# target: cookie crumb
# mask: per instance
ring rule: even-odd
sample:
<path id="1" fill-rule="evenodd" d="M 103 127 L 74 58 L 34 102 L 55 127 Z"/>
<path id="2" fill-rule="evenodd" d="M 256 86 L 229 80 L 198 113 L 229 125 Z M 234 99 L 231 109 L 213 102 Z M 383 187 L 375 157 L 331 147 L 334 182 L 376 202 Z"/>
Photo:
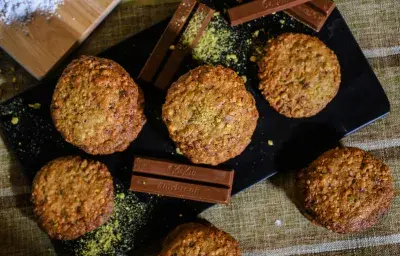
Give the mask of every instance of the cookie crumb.
<path id="1" fill-rule="evenodd" d="M 19 118 L 17 117 L 12 117 L 11 122 L 14 126 L 15 125 L 19 123 Z"/>
<path id="2" fill-rule="evenodd" d="M 36 109 L 36 110 L 41 108 L 41 104 L 39 103 L 35 103 L 33 104 L 28 104 L 29 107 L 35 109 Z"/>

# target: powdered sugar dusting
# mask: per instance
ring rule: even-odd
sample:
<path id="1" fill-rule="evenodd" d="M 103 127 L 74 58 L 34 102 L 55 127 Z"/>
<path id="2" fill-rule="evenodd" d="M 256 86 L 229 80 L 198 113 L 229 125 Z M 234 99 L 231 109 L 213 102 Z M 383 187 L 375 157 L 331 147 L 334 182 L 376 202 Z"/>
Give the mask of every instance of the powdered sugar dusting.
<path id="1" fill-rule="evenodd" d="M 55 15 L 57 10 L 58 6 L 64 2 L 64 0 L 0 0 L 0 21 L 8 25 L 15 22 L 19 22 L 24 23 L 28 22 L 34 13 L 37 13 L 49 16 Z"/>

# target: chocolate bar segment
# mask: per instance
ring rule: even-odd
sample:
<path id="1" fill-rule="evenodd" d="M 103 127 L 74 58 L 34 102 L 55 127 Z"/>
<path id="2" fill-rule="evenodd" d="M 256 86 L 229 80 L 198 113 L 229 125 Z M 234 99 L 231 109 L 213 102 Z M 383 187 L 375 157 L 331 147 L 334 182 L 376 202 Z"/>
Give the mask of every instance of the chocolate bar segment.
<path id="1" fill-rule="evenodd" d="M 234 170 L 230 171 L 215 169 L 204 167 L 175 163 L 168 161 L 153 159 L 149 158 L 135 157 L 134 162 L 133 169 L 134 173 L 140 173 L 144 174 L 157 175 L 166 177 L 177 178 L 187 180 L 204 182 L 221 185 L 228 187 L 228 188 L 232 186 L 234 174 Z"/>
<path id="2" fill-rule="evenodd" d="M 314 0 L 309 3 L 303 4 L 289 9 L 285 11 L 288 14 L 294 18 L 318 32 L 320 31 L 328 18 L 334 9 L 335 5 L 333 1 L 327 0 Z"/>
<path id="3" fill-rule="evenodd" d="M 200 4 L 190 21 L 179 42 L 176 48 L 172 53 L 158 77 L 155 83 L 156 87 L 157 87 L 163 90 L 167 89 L 171 83 L 181 64 L 185 57 L 191 50 L 191 49 L 195 48 L 204 31 L 211 20 L 213 16 L 214 10 L 210 8 L 203 4 Z"/>
<path id="4" fill-rule="evenodd" d="M 295 6 L 303 4 L 311 0 L 255 0 L 232 8 L 227 11 L 231 21 L 231 25 L 234 26 L 256 19 L 276 12 L 285 10 Z"/>
<path id="5" fill-rule="evenodd" d="M 327 16 L 330 16 L 335 7 L 335 3 L 333 1 L 329 0 L 313 0 L 309 3 L 320 12 Z"/>
<path id="6" fill-rule="evenodd" d="M 152 82 L 157 71 L 163 60 L 168 52 L 171 45 L 173 44 L 180 34 L 190 15 L 197 4 L 197 0 L 183 0 L 180 4 L 160 39 L 154 49 L 142 70 L 138 78 L 147 82 Z"/>
<path id="7" fill-rule="evenodd" d="M 224 188 L 201 185 L 162 179 L 139 176 L 134 174 L 132 177 L 131 182 L 130 190 L 134 191 L 166 196 L 205 202 L 212 203 L 219 203 L 226 204 L 230 201 L 231 188 Z"/>

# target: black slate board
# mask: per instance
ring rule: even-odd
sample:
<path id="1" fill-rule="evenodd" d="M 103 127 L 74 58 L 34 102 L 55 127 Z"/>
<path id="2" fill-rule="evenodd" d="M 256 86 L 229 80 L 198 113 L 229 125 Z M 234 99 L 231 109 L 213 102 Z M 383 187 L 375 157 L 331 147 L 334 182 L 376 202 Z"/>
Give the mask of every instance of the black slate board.
<path id="1" fill-rule="evenodd" d="M 234 194 L 279 171 L 283 172 L 290 169 L 298 169 L 304 166 L 325 150 L 335 145 L 343 137 L 388 114 L 390 107 L 387 97 L 340 13 L 336 8 L 320 33 L 315 34 L 331 48 L 337 55 L 342 68 L 342 84 L 337 97 L 317 116 L 306 119 L 289 119 L 275 112 L 262 97 L 257 89 L 256 68 L 254 63 L 249 62 L 245 69 L 238 71 L 249 78 L 247 84 L 248 90 L 254 95 L 260 115 L 259 122 L 251 143 L 242 155 L 221 165 L 223 167 L 235 169 Z M 133 155 L 159 157 L 187 163 L 185 158 L 177 154 L 174 145 L 168 137 L 168 133 L 160 118 L 161 107 L 165 94 L 147 84 L 141 84 L 145 94 L 147 123 L 137 140 L 124 152 L 106 156 L 89 156 L 65 142 L 54 128 L 49 113 L 49 108 L 52 94 L 56 81 L 56 77 L 0 105 L 0 122 L 5 138 L 18 157 L 29 178 L 33 179 L 36 172 L 47 162 L 59 156 L 76 154 L 99 160 L 107 164 L 116 179 L 122 182 L 125 187 L 129 186 Z M 151 248 L 157 250 L 161 238 L 177 224 L 195 219 L 197 214 L 210 206 L 210 204 L 167 198 L 155 198 L 138 193 L 142 202 L 151 202 L 153 206 L 149 223 L 140 233 L 134 246 L 136 252 L 140 250 L 139 256 L 145 253 L 141 250 L 147 245 L 157 244 Z M 148 56 L 169 21 L 165 21 L 107 50 L 101 56 L 115 60 L 123 66 L 133 77 L 137 77 Z M 251 36 L 251 32 L 260 28 L 267 28 L 270 35 L 276 35 L 287 31 L 314 34 L 311 30 L 293 20 L 284 26 L 279 22 L 282 17 L 287 19 L 286 14 L 280 13 L 276 15 L 263 18 L 236 28 L 245 38 Z M 189 58 L 181 70 L 181 75 L 195 64 Z M 41 109 L 33 109 L 27 105 L 37 102 L 41 104 Z M 19 117 L 19 123 L 15 126 L 10 121 L 13 116 Z M 268 140 L 273 140 L 274 146 L 268 146 Z M 60 254 L 66 253 L 57 245 Z"/>

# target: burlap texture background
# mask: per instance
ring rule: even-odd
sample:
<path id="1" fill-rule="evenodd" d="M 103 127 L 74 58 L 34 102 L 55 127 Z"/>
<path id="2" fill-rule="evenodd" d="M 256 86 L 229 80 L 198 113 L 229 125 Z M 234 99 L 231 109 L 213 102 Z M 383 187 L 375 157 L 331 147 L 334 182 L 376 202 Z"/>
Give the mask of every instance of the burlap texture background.
<path id="1" fill-rule="evenodd" d="M 353 235 L 338 235 L 313 225 L 301 215 L 292 202 L 293 188 L 293 174 L 278 175 L 267 181 L 262 182 L 235 196 L 230 206 L 215 206 L 201 215 L 238 239 L 245 255 L 292 255 L 296 254 L 315 255 L 400 255 L 400 198 L 395 199 L 392 209 L 379 225 L 369 231 Z M 383 160 L 390 166 L 394 176 L 396 192 L 399 190 L 400 162 L 400 0 L 336 0 L 337 4 L 382 84 L 391 101 L 392 111 L 388 117 L 350 136 L 342 141 L 343 145 L 357 146 L 367 150 Z M 29 184 L 19 167 L 16 159 L 0 139 L 0 255 L 54 255 L 53 248 L 46 235 L 41 232 L 32 218 L 32 211 L 29 201 Z M 87 54 L 94 54 L 142 30 L 172 14 L 177 5 L 178 0 L 126 0 L 121 3 L 84 44 L 80 51 Z M 31 86 L 36 81 L 5 54 L 0 51 L 0 79 L 1 101 L 6 99 Z"/>

